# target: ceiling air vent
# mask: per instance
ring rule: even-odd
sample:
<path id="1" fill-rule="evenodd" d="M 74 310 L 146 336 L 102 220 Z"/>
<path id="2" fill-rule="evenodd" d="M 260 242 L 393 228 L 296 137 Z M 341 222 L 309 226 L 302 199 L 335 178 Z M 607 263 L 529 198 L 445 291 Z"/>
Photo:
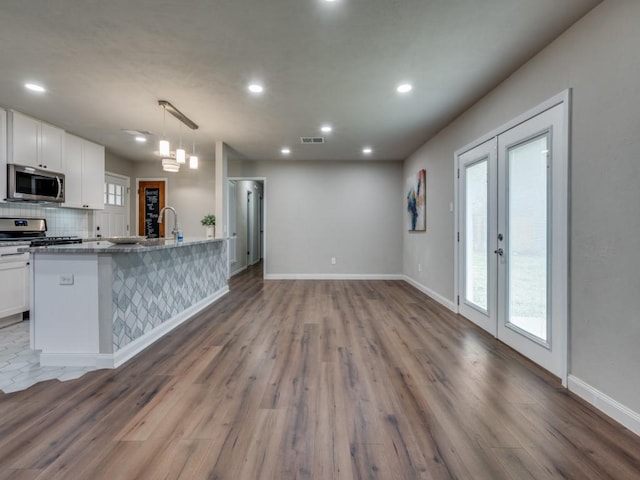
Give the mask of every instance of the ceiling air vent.
<path id="1" fill-rule="evenodd" d="M 304 144 L 323 144 L 324 142 L 324 137 L 301 137 L 301 143 Z"/>

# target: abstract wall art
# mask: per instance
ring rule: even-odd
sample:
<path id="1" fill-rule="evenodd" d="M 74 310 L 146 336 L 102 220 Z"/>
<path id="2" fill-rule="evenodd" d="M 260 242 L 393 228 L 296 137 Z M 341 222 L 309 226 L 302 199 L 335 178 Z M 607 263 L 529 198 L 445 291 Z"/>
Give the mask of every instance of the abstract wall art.
<path id="1" fill-rule="evenodd" d="M 408 232 L 415 232 L 426 231 L 426 169 L 421 169 L 416 175 L 412 175 L 407 179 L 406 196 L 406 201 L 408 217 Z"/>

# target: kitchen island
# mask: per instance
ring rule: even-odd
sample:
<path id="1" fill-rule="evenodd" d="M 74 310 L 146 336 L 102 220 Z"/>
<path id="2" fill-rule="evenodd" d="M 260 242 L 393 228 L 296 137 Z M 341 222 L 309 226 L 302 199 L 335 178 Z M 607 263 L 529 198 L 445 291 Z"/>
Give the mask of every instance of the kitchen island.
<path id="1" fill-rule="evenodd" d="M 105 241 L 68 245 L 28 248 L 32 255 L 31 280 L 32 284 L 31 347 L 41 351 L 40 361 L 43 366 L 91 366 L 101 368 L 117 367 L 221 297 L 228 292 L 228 264 L 226 239 L 198 239 L 179 242 L 171 240 L 144 241 L 140 244 L 118 245 Z"/>

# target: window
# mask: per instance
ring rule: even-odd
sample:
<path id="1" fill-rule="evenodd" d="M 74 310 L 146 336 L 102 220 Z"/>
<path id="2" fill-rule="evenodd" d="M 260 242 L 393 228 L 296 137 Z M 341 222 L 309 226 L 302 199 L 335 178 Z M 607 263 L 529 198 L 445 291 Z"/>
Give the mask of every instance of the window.
<path id="1" fill-rule="evenodd" d="M 104 185 L 104 205 L 121 206 L 125 205 L 124 199 L 125 199 L 124 195 L 125 193 L 124 186 L 117 184 L 105 182 Z"/>

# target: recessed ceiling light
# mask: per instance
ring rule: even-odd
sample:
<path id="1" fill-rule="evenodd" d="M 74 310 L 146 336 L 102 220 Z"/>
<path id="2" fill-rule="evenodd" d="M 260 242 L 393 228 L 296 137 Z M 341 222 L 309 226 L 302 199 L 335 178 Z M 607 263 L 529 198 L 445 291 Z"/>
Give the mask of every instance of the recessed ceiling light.
<path id="1" fill-rule="evenodd" d="M 41 93 L 45 92 L 47 90 L 42 86 L 37 84 L 31 83 L 27 83 L 23 86 L 29 90 L 36 92 Z"/>
<path id="2" fill-rule="evenodd" d="M 402 83 L 404 84 L 400 84 L 397 88 L 397 92 L 400 93 L 407 93 L 411 91 L 413 87 L 411 84 L 407 83 Z"/>
<path id="3" fill-rule="evenodd" d="M 332 132 L 332 127 L 330 125 L 326 125 L 326 124 L 322 126 L 321 127 L 321 131 L 325 133 L 329 133 Z"/>
<path id="4" fill-rule="evenodd" d="M 373 150 L 372 149 L 371 147 L 364 147 L 362 151 L 363 154 L 367 155 L 371 154 Z"/>
<path id="5" fill-rule="evenodd" d="M 264 90 L 263 86 L 259 84 L 255 83 L 248 85 L 248 89 L 251 93 L 258 94 L 262 93 Z"/>
<path id="6" fill-rule="evenodd" d="M 135 139 L 136 142 L 141 143 L 146 143 L 147 141 L 146 137 L 140 136 L 136 136 Z"/>
<path id="7" fill-rule="evenodd" d="M 281 149 L 281 153 L 285 155 L 287 155 L 291 153 L 291 150 L 289 148 L 285 147 Z"/>

